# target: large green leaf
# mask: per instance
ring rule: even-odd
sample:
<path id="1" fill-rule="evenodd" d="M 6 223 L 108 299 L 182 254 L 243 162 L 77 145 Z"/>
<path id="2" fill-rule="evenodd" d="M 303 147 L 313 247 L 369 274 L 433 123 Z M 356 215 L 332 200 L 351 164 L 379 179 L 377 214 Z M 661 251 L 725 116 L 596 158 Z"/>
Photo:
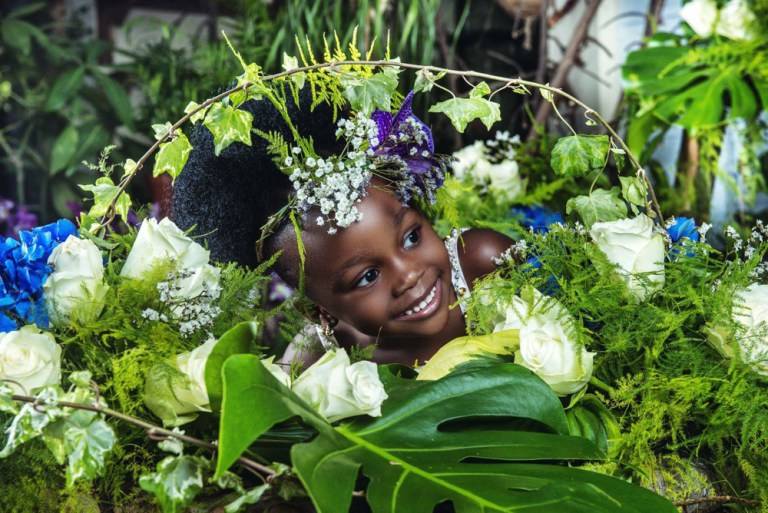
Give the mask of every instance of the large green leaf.
<path id="1" fill-rule="evenodd" d="M 726 98 L 730 103 L 729 117 L 751 119 L 757 112 L 758 99 L 738 68 L 690 64 L 684 58 L 692 49 L 684 47 L 651 47 L 630 53 L 622 69 L 628 92 L 639 95 L 645 107 L 638 113 L 638 117 L 648 116 L 650 112 L 667 124 L 676 123 L 691 131 L 716 125 L 723 121 Z M 638 144 L 630 144 L 634 149 Z"/>
<path id="2" fill-rule="evenodd" d="M 671 63 L 682 57 L 688 53 L 689 49 L 684 47 L 668 46 L 659 46 L 646 48 L 629 53 L 622 68 L 622 74 L 628 88 L 641 87 L 644 82 L 657 80 L 662 71 Z"/>
<path id="3" fill-rule="evenodd" d="M 224 363 L 229 357 L 235 354 L 249 354 L 253 348 L 259 332 L 258 322 L 246 321 L 238 324 L 223 334 L 216 343 L 206 361 L 205 372 L 205 382 L 211 408 L 215 411 L 221 407 L 221 401 L 223 394 L 223 383 L 221 370 Z"/>
<path id="4" fill-rule="evenodd" d="M 654 113 L 668 123 L 677 123 L 690 130 L 714 126 L 721 122 L 725 110 L 724 103 L 724 98 L 727 94 L 731 101 L 730 118 L 752 118 L 756 111 L 756 100 L 749 86 L 744 82 L 742 78 L 726 70 L 713 70 L 712 74 L 704 81 L 688 87 L 668 97 L 657 105 Z"/>
<path id="5" fill-rule="evenodd" d="M 553 511 L 558 510 L 612 512 L 675 512 L 674 506 L 652 493 L 614 478 L 557 465 L 530 462 L 592 459 L 602 457 L 596 447 L 586 439 L 568 436 L 568 426 L 560 402 L 545 383 L 524 368 L 508 363 L 484 362 L 465 366 L 437 381 L 414 381 L 384 376 L 389 395 L 382 408 L 382 416 L 376 419 L 363 418 L 334 428 L 273 378 L 255 356 L 239 355 L 228 358 L 223 368 L 224 390 L 217 470 L 219 476 L 254 441 L 274 423 L 298 416 L 319 432 L 312 442 L 294 445 L 290 453 L 296 472 L 320 513 L 347 512 L 360 470 L 370 479 L 365 495 L 374 512 L 431 513 L 436 503 L 452 501 L 458 513 L 485 511 Z"/>
<path id="6" fill-rule="evenodd" d="M 114 110 L 121 123 L 132 130 L 133 126 L 133 112 L 128 95 L 123 87 L 115 80 L 94 68 L 93 72 L 99 86 L 104 93 L 110 105 Z"/>
<path id="7" fill-rule="evenodd" d="M 67 168 L 72 162 L 78 148 L 78 141 L 79 139 L 78 130 L 75 126 L 70 124 L 61 132 L 54 142 L 51 152 L 51 159 L 49 173 L 53 175 Z"/>
<path id="8" fill-rule="evenodd" d="M 60 109 L 66 105 L 69 100 L 78 90 L 82 84 L 85 70 L 83 67 L 78 67 L 62 73 L 54 83 L 52 87 L 46 102 L 45 107 L 46 111 L 55 111 Z"/>

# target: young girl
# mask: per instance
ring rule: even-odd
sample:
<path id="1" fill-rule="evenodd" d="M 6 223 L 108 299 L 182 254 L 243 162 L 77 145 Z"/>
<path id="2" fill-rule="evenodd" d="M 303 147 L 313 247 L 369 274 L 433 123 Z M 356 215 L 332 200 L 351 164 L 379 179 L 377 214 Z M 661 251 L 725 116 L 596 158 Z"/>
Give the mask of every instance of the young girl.
<path id="1" fill-rule="evenodd" d="M 212 138 L 207 129 L 197 127 L 191 136 L 194 149 L 174 188 L 173 216 L 178 225 L 205 234 L 213 259 L 251 265 L 258 263 L 256 241 L 263 239 L 263 257 L 281 252 L 276 269 L 281 277 L 294 287 L 300 282 L 301 262 L 299 244 L 305 248 L 303 269 L 305 293 L 314 304 L 324 341 L 335 339 L 342 347 L 375 345 L 373 360 L 382 363 L 422 364 L 448 341 L 466 334 L 463 306 L 475 280 L 495 269 L 494 261 L 513 241 L 491 230 L 469 230 L 441 241 L 426 217 L 403 196 L 403 184 L 391 175 L 375 174 L 366 184 L 358 202 L 353 191 L 351 215 L 356 221 L 331 229 L 323 216 L 329 210 L 315 205 L 299 211 L 300 234 L 289 217 L 273 218 L 292 198 L 302 193 L 304 185 L 280 172 L 268 154 L 266 140 L 254 136 L 250 147 L 237 142 L 215 157 Z M 384 142 L 366 152 L 378 162 L 406 162 L 405 169 L 423 183 L 431 183 L 421 169 L 439 164 L 439 156 L 434 155 L 429 129 L 410 113 L 410 94 L 398 114 L 374 113 L 380 137 L 393 141 L 387 148 Z M 311 137 L 317 155 L 332 156 L 348 150 L 350 145 L 334 135 L 335 126 L 329 109 L 321 105 L 310 111 L 308 95 L 302 94 L 299 109 L 292 101 L 286 102 L 291 120 L 302 137 Z M 291 141 L 289 128 L 272 105 L 264 101 L 249 101 L 240 108 L 253 113 L 253 131 L 278 132 Z M 290 347 L 282 360 L 312 361 L 320 355 Z M 396 131 L 398 124 L 405 130 L 415 130 L 413 138 Z M 319 186 L 311 183 L 306 188 L 310 195 Z M 262 227 L 274 224 L 266 235 Z"/>

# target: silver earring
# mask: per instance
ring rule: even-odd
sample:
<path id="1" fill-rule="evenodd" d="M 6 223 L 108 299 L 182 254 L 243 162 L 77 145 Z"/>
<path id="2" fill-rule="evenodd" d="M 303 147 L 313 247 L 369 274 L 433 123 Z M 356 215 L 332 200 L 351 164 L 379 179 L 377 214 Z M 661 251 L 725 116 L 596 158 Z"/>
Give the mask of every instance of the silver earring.
<path id="1" fill-rule="evenodd" d="M 321 324 L 315 326 L 318 337 L 322 346 L 326 352 L 339 347 L 338 341 L 336 340 L 332 326 L 328 320 L 321 316 Z"/>

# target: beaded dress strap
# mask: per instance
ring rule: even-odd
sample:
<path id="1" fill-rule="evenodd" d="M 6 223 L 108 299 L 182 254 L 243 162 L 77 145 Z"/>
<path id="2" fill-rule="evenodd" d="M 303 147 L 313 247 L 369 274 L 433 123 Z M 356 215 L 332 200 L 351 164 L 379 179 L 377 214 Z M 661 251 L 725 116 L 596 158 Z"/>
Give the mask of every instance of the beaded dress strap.
<path id="1" fill-rule="evenodd" d="M 469 287 L 460 264 L 458 248 L 458 240 L 461 233 L 465 232 L 467 228 L 459 230 L 453 229 L 450 236 L 446 238 L 445 243 L 449 258 L 451 269 L 451 280 L 462 314 L 466 314 L 467 302 L 471 295 Z"/>

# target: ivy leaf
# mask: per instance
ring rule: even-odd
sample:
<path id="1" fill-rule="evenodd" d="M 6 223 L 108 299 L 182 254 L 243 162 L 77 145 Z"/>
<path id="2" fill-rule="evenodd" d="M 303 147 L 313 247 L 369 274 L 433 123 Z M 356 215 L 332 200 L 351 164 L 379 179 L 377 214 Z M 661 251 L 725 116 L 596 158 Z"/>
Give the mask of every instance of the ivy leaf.
<path id="1" fill-rule="evenodd" d="M 36 397 L 39 403 L 46 405 L 39 411 L 33 403 L 27 403 L 22 406 L 5 431 L 8 436 L 6 444 L 0 452 L 0 459 L 7 457 L 15 451 L 20 445 L 41 435 L 47 426 L 67 414 L 60 408 L 53 405 L 59 400 L 60 391 L 54 387 L 43 388 Z"/>
<path id="2" fill-rule="evenodd" d="M 450 500 L 458 511 L 546 511 L 566 509 L 604 513 L 672 513 L 677 510 L 666 500 L 642 488 L 611 477 L 559 465 L 534 463 L 538 460 L 594 459 L 602 455 L 587 439 L 568 436 L 568 425 L 560 402 L 545 383 L 528 370 L 513 364 L 486 361 L 468 364 L 437 381 L 404 380 L 380 368 L 389 396 L 382 406 L 382 416 L 373 420 L 367 417 L 332 427 L 274 378 L 254 355 L 230 356 L 223 366 L 224 387 L 217 474 L 224 472 L 247 447 L 274 424 L 298 415 L 318 432 L 311 442 L 295 444 L 291 450 L 291 462 L 319 513 L 347 512 L 360 471 L 369 478 L 366 498 L 373 511 L 395 513 L 430 513 L 437 503 Z M 259 408 L 258 417 L 245 414 Z M 512 422 L 501 430 L 499 422 Z"/>
<path id="3" fill-rule="evenodd" d="M 622 195 L 623 198 L 632 205 L 639 206 L 641 207 L 646 205 L 647 190 L 647 186 L 644 180 L 637 176 L 629 177 L 620 176 L 619 178 L 621 183 Z"/>
<path id="4" fill-rule="evenodd" d="M 367 115 L 371 114 L 376 108 L 388 112 L 391 110 L 391 98 L 397 88 L 398 83 L 397 72 L 390 69 L 379 72 L 370 77 L 342 77 L 341 82 L 344 87 L 343 95 L 349 100 L 351 109 Z"/>
<path id="5" fill-rule="evenodd" d="M 435 104 L 431 107 L 429 112 L 441 112 L 448 116 L 456 130 L 463 133 L 469 123 L 478 119 L 490 130 L 494 123 L 501 120 L 499 104 L 482 98 L 455 98 Z"/>
<path id="6" fill-rule="evenodd" d="M 263 494 L 270 488 L 268 484 L 263 484 L 265 485 L 258 486 L 247 491 L 235 500 L 224 506 L 224 513 L 237 513 L 243 510 L 245 506 L 255 504 L 259 501 Z"/>
<path id="7" fill-rule="evenodd" d="M 610 145 L 607 135 L 575 135 L 560 138 L 555 145 L 551 154 L 551 166 L 555 173 L 562 176 L 570 176 L 577 177 L 585 175 L 593 171 L 602 169 L 606 161 Z"/>
<path id="8" fill-rule="evenodd" d="M 491 92 L 490 88 L 487 83 L 483 81 L 478 84 L 471 90 L 469 94 L 469 98 L 476 99 L 481 98 L 490 94 Z"/>
<path id="9" fill-rule="evenodd" d="M 300 68 L 299 63 L 297 57 L 291 56 L 284 52 L 282 66 L 283 70 L 288 71 Z M 304 87 L 304 85 L 306 78 L 306 72 L 298 72 L 290 75 L 289 78 L 299 91 Z"/>
<path id="10" fill-rule="evenodd" d="M 211 409 L 217 411 L 221 406 L 221 400 L 223 393 L 223 386 L 221 369 L 226 359 L 235 354 L 245 354 L 250 352 L 259 333 L 258 322 L 246 321 L 238 324 L 223 334 L 216 343 L 206 361 L 204 376 Z"/>
<path id="11" fill-rule="evenodd" d="M 64 448 L 68 455 L 67 484 L 71 486 L 79 479 L 91 480 L 100 475 L 104 467 L 105 457 L 111 450 L 116 440 L 113 430 L 103 419 L 97 417 L 89 419 L 84 415 L 72 415 L 68 420 L 64 438 Z"/>
<path id="12" fill-rule="evenodd" d="M 83 185 L 79 185 L 80 188 L 93 194 L 93 198 L 94 204 L 89 211 L 89 215 L 95 217 L 100 217 L 106 214 L 111 203 L 117 194 L 119 194 L 115 203 L 115 210 L 124 220 L 127 219 L 128 212 L 131 206 L 131 200 L 129 195 L 125 192 L 119 193 L 119 189 L 109 177 L 99 177 L 92 186 L 88 184 Z"/>
<path id="13" fill-rule="evenodd" d="M 14 415 L 18 414 L 19 407 L 17 402 L 12 399 L 14 392 L 12 388 L 6 383 L 0 381 L 0 412 L 8 413 Z"/>
<path id="14" fill-rule="evenodd" d="M 251 113 L 231 106 L 220 103 L 213 104 L 207 114 L 204 121 L 204 125 L 210 130 L 214 138 L 215 154 L 217 156 L 232 143 L 236 142 L 240 142 L 248 146 L 251 146 L 251 131 L 253 118 Z"/>
<path id="15" fill-rule="evenodd" d="M 185 455 L 186 456 L 168 456 L 158 464 L 156 472 L 140 476 L 139 484 L 142 489 L 154 495 L 157 503 L 161 506 L 163 513 L 182 513 L 204 487 L 203 472 L 209 468 L 209 461 L 201 457 Z"/>
<path id="16" fill-rule="evenodd" d="M 239 76 L 237 80 L 237 85 L 242 86 L 241 89 L 233 93 L 228 97 L 231 105 L 236 108 L 249 99 L 255 99 L 257 100 L 261 98 L 261 92 L 264 86 L 261 80 L 261 69 L 256 63 L 245 64 L 239 56 L 245 72 Z M 246 84 L 251 84 L 246 89 Z"/>
<path id="17" fill-rule="evenodd" d="M 192 146 L 189 141 L 186 135 L 180 132 L 172 141 L 161 144 L 157 155 L 155 159 L 155 165 L 153 169 L 153 176 L 156 177 L 168 172 L 173 181 L 181 173 L 185 165 L 192 150 Z"/>
<path id="18" fill-rule="evenodd" d="M 627 209 L 625 204 L 619 197 L 618 188 L 615 187 L 610 190 L 601 189 L 597 189 L 588 195 L 582 195 L 569 199 L 566 205 L 566 213 L 570 214 L 575 211 L 579 216 L 586 227 L 589 228 L 596 222 L 601 222 L 612 221 L 622 219 L 627 217 Z"/>
<path id="19" fill-rule="evenodd" d="M 168 122 L 163 123 L 156 123 L 151 125 L 154 133 L 155 140 L 159 141 L 163 139 L 172 131 L 173 127 L 172 123 Z"/>
<path id="20" fill-rule="evenodd" d="M 202 109 L 196 112 L 190 116 L 190 121 L 194 124 L 204 119 L 208 109 Z M 201 105 L 194 101 L 190 101 L 184 109 L 184 113 L 187 114 L 196 110 Z"/>
<path id="21" fill-rule="evenodd" d="M 431 91 L 435 83 L 445 76 L 446 72 L 442 71 L 436 75 L 426 69 L 420 69 L 416 74 L 416 78 L 414 86 L 414 92 L 427 92 Z"/>
<path id="22" fill-rule="evenodd" d="M 61 132 L 54 142 L 51 153 L 51 159 L 49 173 L 53 175 L 67 168 L 72 162 L 75 154 L 78 148 L 78 143 L 79 135 L 76 127 L 70 124 Z"/>

